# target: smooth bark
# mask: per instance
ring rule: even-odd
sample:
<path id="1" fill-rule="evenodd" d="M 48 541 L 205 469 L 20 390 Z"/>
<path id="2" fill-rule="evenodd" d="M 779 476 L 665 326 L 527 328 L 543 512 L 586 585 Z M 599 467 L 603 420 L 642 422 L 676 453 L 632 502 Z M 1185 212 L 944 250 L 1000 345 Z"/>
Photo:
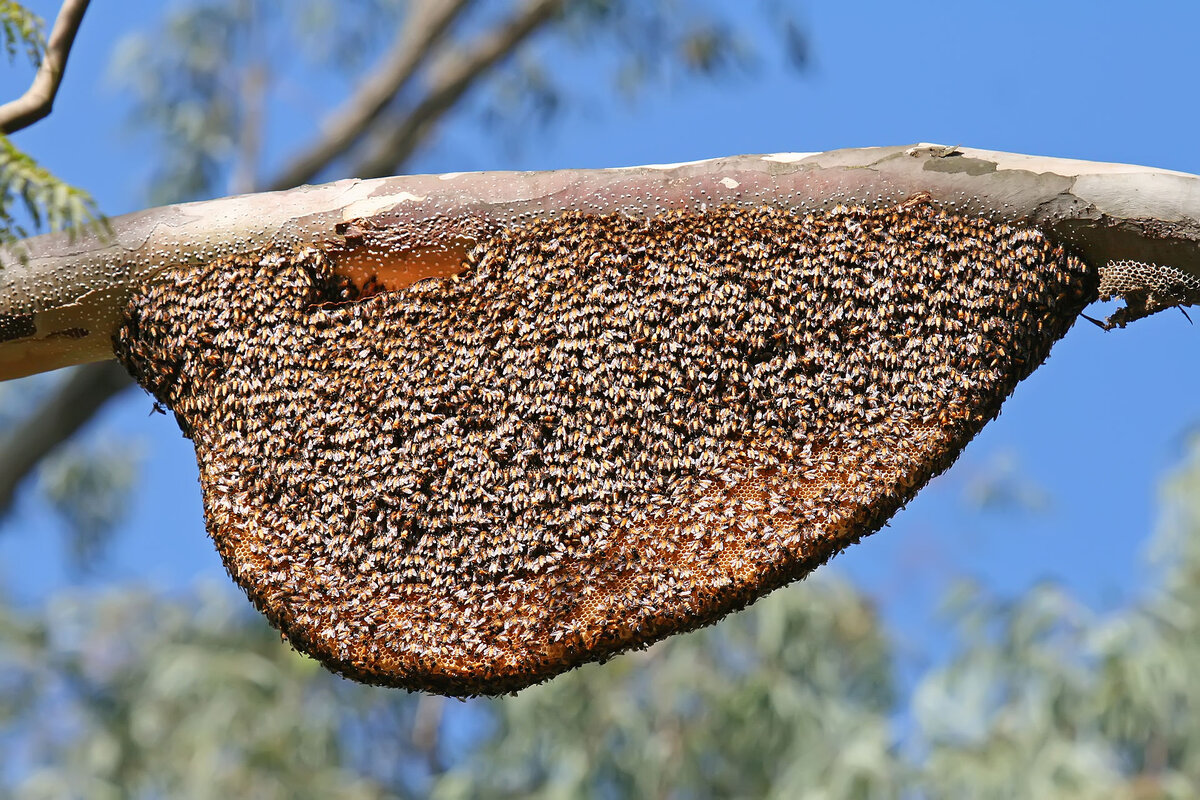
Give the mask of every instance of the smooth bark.
<path id="1" fill-rule="evenodd" d="M 32 125 L 50 114 L 65 71 L 70 51 L 90 0 L 64 0 L 48 40 L 45 54 L 29 88 L 20 98 L 0 105 L 0 133 L 10 134 Z"/>
<path id="2" fill-rule="evenodd" d="M 464 249 L 498 228 L 526 218 L 574 210 L 599 213 L 651 214 L 664 209 L 726 203 L 766 203 L 811 210 L 841 202 L 892 203 L 923 193 L 958 210 L 1036 226 L 1099 267 L 1110 261 L 1131 260 L 1173 267 L 1200 281 L 1200 176 L 1136 166 L 1057 159 L 933 145 L 835 150 L 825 153 L 739 156 L 691 163 L 599 170 L 464 173 L 355 180 L 152 209 L 112 219 L 111 234 L 54 234 L 36 237 L 0 256 L 0 374 L 6 378 L 112 357 L 109 340 L 131 289 L 167 269 L 270 248 L 320 247 L 349 270 L 379 264 L 394 287 L 423 276 L 453 272 Z"/>

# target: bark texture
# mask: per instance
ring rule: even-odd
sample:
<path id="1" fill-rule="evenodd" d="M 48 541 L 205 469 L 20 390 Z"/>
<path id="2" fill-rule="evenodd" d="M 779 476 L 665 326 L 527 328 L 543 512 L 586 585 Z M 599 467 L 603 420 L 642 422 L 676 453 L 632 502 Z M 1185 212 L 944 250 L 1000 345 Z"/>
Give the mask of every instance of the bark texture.
<path id="1" fill-rule="evenodd" d="M 1110 283 L 1123 296 L 1152 295 L 1151 302 L 1130 310 L 1118 324 L 1166 306 L 1200 301 L 1200 176 L 1141 167 L 921 144 L 912 146 L 847 149 L 814 154 L 747 155 L 682 164 L 598 170 L 456 173 L 355 180 L 155 208 L 112 219 L 111 234 L 53 234 L 32 238 L 0 256 L 0 377 L 9 378 L 112 357 L 111 338 L 131 288 L 170 268 L 273 248 L 314 247 L 325 252 L 343 271 L 361 276 L 377 271 L 393 289 L 419 278 L 456 271 L 464 250 L 507 223 L 571 210 L 636 215 L 719 204 L 769 204 L 788 209 L 823 209 L 844 202 L 892 203 L 922 195 L 963 212 L 1031 225 L 1104 272 L 1106 265 L 1136 263 L 1143 278 Z"/>

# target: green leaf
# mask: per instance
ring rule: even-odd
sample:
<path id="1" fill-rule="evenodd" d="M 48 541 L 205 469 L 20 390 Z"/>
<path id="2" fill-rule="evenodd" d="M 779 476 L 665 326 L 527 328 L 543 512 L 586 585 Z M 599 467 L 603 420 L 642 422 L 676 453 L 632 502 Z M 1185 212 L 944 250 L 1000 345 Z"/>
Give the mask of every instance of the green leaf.
<path id="1" fill-rule="evenodd" d="M 37 67 L 45 55 L 44 21 L 20 4 L 11 0 L 0 0 L 0 38 L 3 42 L 3 46 L 11 62 L 21 49 L 25 52 L 33 66 Z"/>
<path id="2" fill-rule="evenodd" d="M 0 133 L 0 245 L 11 244 L 28 235 L 25 219 L 34 232 L 47 227 L 48 231 L 87 229 L 102 234 L 108 230 L 107 222 L 99 212 L 94 201 L 88 193 L 62 181 L 40 165 L 31 157 L 20 150 L 5 136 Z"/>

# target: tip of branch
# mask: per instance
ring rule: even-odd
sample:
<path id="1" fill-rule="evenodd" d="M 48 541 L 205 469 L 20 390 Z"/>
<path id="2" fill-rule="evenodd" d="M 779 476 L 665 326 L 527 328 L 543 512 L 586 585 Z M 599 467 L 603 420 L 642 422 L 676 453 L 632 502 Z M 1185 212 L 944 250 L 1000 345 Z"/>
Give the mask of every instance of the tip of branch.
<path id="1" fill-rule="evenodd" d="M 1129 323 L 1170 308 L 1178 308 L 1191 321 L 1183 307 L 1200 303 L 1200 280 L 1174 267 L 1128 260 L 1110 262 L 1100 269 L 1100 298 L 1106 300 L 1120 297 L 1126 304 L 1107 318 L 1101 326 L 1107 330 L 1117 327 L 1124 328 Z"/>

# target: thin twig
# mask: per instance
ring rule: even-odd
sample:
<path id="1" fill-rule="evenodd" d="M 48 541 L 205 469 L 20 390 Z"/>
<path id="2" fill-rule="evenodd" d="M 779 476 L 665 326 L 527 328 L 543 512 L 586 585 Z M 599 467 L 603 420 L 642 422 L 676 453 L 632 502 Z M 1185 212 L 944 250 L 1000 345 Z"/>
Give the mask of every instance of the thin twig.
<path id="1" fill-rule="evenodd" d="M 280 190 L 310 182 L 335 159 L 347 152 L 360 138 L 364 130 L 382 114 L 392 100 L 406 87 L 454 22 L 476 0 L 424 0 L 411 12 L 409 21 L 403 26 L 377 70 L 360 85 L 354 94 L 327 116 L 321 126 L 322 134 L 290 160 L 284 168 L 265 190 Z"/>
<path id="2" fill-rule="evenodd" d="M 68 57 L 83 17 L 91 0 L 65 0 L 59 12 L 50 35 L 44 57 L 29 88 L 21 97 L 0 106 L 0 133 L 9 134 L 27 127 L 49 115 L 64 74 Z"/>
<path id="3" fill-rule="evenodd" d="M 378 143 L 353 171 L 359 177 L 369 178 L 389 175 L 413 153 L 440 119 L 496 64 L 508 56 L 533 34 L 559 14 L 563 6 L 562 0 L 529 0 L 511 19 L 483 36 L 459 58 L 442 71 L 426 95 L 417 105 L 403 113 L 401 119 L 394 122 L 390 117 L 382 118 L 371 127 L 385 132 Z"/>

